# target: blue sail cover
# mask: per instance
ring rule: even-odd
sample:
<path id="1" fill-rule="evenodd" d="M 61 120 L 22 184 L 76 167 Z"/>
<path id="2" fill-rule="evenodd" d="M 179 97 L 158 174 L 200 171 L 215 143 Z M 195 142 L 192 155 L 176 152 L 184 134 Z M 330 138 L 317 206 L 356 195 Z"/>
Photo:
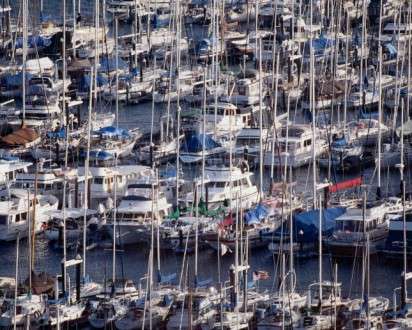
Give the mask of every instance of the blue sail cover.
<path id="1" fill-rule="evenodd" d="M 246 224 L 248 225 L 257 224 L 261 222 L 262 220 L 266 218 L 269 213 L 267 207 L 263 205 L 259 204 L 254 208 L 245 213 L 244 219 Z"/>
<path id="2" fill-rule="evenodd" d="M 222 145 L 212 139 L 209 135 L 200 134 L 196 133 L 193 132 L 192 134 L 188 135 L 185 136 L 181 144 L 180 150 L 183 152 L 192 153 L 197 153 L 202 151 L 203 149 L 203 138 L 205 141 L 204 150 L 209 150 L 220 147 Z"/>
<path id="3" fill-rule="evenodd" d="M 108 126 L 99 129 L 98 132 L 100 134 L 103 136 L 108 137 L 130 137 L 130 135 L 127 130 L 121 128 L 117 128 L 113 126 Z"/>
<path id="4" fill-rule="evenodd" d="M 109 57 L 105 56 L 100 59 L 100 66 L 99 71 L 104 72 L 111 71 L 115 71 L 116 69 L 116 58 L 112 57 Z M 128 65 L 126 62 L 119 58 L 118 61 L 118 69 L 123 70 L 124 70 L 128 69 Z"/>
<path id="5" fill-rule="evenodd" d="M 321 35 L 318 39 L 316 39 L 312 40 L 312 44 L 314 51 L 315 56 L 323 55 L 327 48 L 331 47 L 334 45 L 335 41 L 331 39 L 329 39 Z"/>
<path id="6" fill-rule="evenodd" d="M 51 39 L 43 36 L 29 36 L 27 42 L 27 46 L 30 48 L 42 47 L 46 47 L 50 46 L 52 42 Z M 21 37 L 17 37 L 15 45 L 16 49 L 22 48 L 23 46 L 23 38 Z"/>
<path id="7" fill-rule="evenodd" d="M 80 90 L 84 91 L 90 89 L 91 78 L 90 74 L 87 74 L 83 75 L 80 81 Z M 98 88 L 108 84 L 108 79 L 104 76 L 100 74 L 98 74 L 96 80 Z"/>
<path id="8" fill-rule="evenodd" d="M 294 219 L 295 237 L 296 241 L 308 243 L 317 240 L 318 235 L 319 221 L 319 210 L 318 209 L 300 213 L 295 215 Z M 322 234 L 327 236 L 332 234 L 335 224 L 335 219 L 345 213 L 346 208 L 340 207 L 334 208 L 328 208 L 322 210 Z"/>

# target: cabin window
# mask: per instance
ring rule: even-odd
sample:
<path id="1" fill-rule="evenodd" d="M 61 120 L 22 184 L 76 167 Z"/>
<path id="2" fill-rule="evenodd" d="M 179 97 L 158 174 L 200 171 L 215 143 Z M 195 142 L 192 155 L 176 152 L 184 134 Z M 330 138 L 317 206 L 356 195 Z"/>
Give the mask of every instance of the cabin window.
<path id="1" fill-rule="evenodd" d="M 216 182 L 215 185 L 216 188 L 225 188 L 226 183 L 224 182 Z"/>
<path id="2" fill-rule="evenodd" d="M 99 185 L 103 184 L 103 178 L 94 178 L 94 183 L 97 184 L 101 184 Z"/>
<path id="3" fill-rule="evenodd" d="M 27 212 L 23 212 L 25 213 L 21 213 L 20 216 L 22 221 L 28 220 L 27 219 Z"/>
<path id="4" fill-rule="evenodd" d="M 8 223 L 8 216 L 6 215 L 0 215 L 0 225 L 7 225 Z"/>
<path id="5" fill-rule="evenodd" d="M 313 141 L 309 140 L 305 140 L 304 143 L 305 148 L 306 146 L 310 146 L 312 143 L 311 142 Z"/>
<path id="6" fill-rule="evenodd" d="M 15 220 L 16 224 L 18 222 L 20 222 L 20 214 L 16 214 L 15 216 Z"/>
<path id="7" fill-rule="evenodd" d="M 14 179 L 14 172 L 9 172 L 8 175 L 8 180 L 11 181 Z"/>

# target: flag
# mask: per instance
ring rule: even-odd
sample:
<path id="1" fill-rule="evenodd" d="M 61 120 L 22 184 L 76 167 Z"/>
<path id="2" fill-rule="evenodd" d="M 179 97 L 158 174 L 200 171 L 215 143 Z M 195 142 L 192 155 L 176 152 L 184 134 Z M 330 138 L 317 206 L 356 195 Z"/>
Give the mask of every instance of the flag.
<path id="1" fill-rule="evenodd" d="M 266 271 L 254 271 L 253 274 L 253 281 L 264 280 L 268 280 L 270 277 L 268 272 Z"/>

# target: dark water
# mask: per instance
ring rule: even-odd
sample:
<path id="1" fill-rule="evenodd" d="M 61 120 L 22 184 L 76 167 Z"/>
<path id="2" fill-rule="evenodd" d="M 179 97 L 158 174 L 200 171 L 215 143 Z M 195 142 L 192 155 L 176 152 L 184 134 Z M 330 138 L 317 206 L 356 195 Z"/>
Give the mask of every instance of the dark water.
<path id="1" fill-rule="evenodd" d="M 370 273 L 371 287 L 370 291 L 372 295 L 384 295 L 391 298 L 393 289 L 400 286 L 400 275 L 402 266 L 400 261 L 382 257 L 372 257 Z M 149 250 L 148 246 L 130 246 L 117 253 L 117 276 L 131 278 L 137 282 L 147 271 L 148 266 Z M 218 278 L 218 263 L 220 259 L 222 278 L 227 278 L 228 269 L 234 261 L 234 256 L 229 254 L 220 258 L 212 249 L 199 252 L 199 280 L 213 278 L 216 282 Z M 338 260 L 338 280 L 343 283 L 344 294 L 354 296 L 360 296 L 361 281 L 361 267 L 360 260 L 348 259 Z M 87 251 L 87 273 L 93 280 L 102 281 L 111 277 L 112 267 L 112 250 L 99 249 Z M 119 113 L 119 122 L 122 127 L 139 127 L 145 131 L 150 130 L 151 118 L 151 103 L 134 106 L 121 106 Z M 61 253 L 50 250 L 45 239 L 39 237 L 36 241 L 36 257 L 35 268 L 39 271 L 45 271 L 52 274 L 60 273 Z M 267 270 L 272 275 L 270 279 L 259 284 L 269 290 L 276 288 L 276 271 L 279 264 L 266 249 L 250 251 L 250 262 L 252 270 Z M 318 259 L 313 257 L 308 259 L 295 259 L 298 289 L 305 290 L 309 284 L 318 279 Z M 0 244 L 0 276 L 14 276 L 15 264 L 15 244 Z M 181 255 L 162 252 L 160 258 L 160 266 L 162 274 L 180 273 L 183 261 Z M 397 172 L 382 173 L 383 184 L 383 193 L 389 195 L 398 193 L 399 187 L 399 176 Z M 297 189 L 303 193 L 311 191 L 311 172 L 306 169 L 300 169 L 293 174 L 297 183 Z M 52 16 L 56 19 L 61 19 L 62 7 L 62 1 L 44 0 L 44 15 Z M 28 263 L 27 252 L 27 242 L 22 240 L 21 245 L 19 265 L 20 280 L 24 280 L 27 276 Z M 323 279 L 332 279 L 333 262 L 329 256 L 323 256 Z M 88 0 L 81 2 L 83 15 L 91 16 L 93 12 L 92 8 L 94 1 Z M 38 17 L 39 1 L 30 1 L 32 21 Z M 367 169 L 364 174 L 365 182 L 375 184 L 376 178 L 372 169 Z M 159 122 L 158 118 L 165 112 L 164 107 L 155 105 L 155 123 Z M 188 256 L 189 274 L 193 276 L 194 268 L 194 255 Z M 116 111 L 112 105 L 105 105 L 100 111 Z M 269 173 L 265 172 L 265 184 L 267 189 L 269 182 Z M 68 5 L 68 12 L 71 13 L 71 1 L 67 1 Z M 348 177 L 358 175 L 355 173 L 347 173 Z M 70 251 L 71 258 L 76 254 Z M 184 171 L 192 171 L 189 167 Z M 155 269 L 157 264 L 155 258 Z"/>

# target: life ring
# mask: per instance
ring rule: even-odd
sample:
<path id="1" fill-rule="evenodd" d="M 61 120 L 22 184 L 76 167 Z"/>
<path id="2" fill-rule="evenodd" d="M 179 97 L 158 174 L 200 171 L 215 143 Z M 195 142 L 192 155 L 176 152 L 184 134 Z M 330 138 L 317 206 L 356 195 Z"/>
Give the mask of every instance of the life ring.
<path id="1" fill-rule="evenodd" d="M 247 161 L 245 160 L 243 160 L 240 165 L 240 168 L 242 173 L 249 172 L 249 165 Z"/>

